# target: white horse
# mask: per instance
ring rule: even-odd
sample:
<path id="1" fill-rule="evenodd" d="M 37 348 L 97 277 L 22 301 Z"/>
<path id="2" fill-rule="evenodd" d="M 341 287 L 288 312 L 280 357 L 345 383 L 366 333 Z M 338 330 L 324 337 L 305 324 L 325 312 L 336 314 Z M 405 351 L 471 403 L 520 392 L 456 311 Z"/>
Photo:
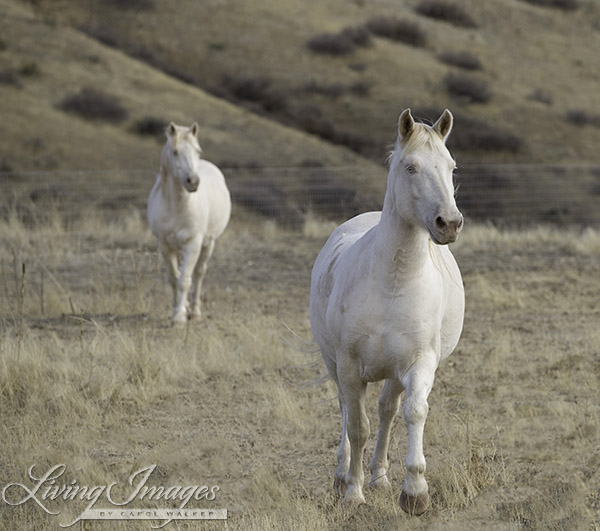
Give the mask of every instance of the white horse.
<path id="1" fill-rule="evenodd" d="M 202 283 L 216 240 L 224 231 L 228 223 L 231 210 L 230 194 L 221 171 L 211 162 L 201 159 L 201 149 L 197 138 L 198 126 L 195 122 L 190 128 L 178 126 L 171 122 L 167 127 L 166 134 L 167 139 L 162 151 L 161 168 L 149 197 L 147 213 L 150 227 L 158 242 L 158 247 L 168 267 L 169 280 L 173 290 L 174 310 L 172 321 L 174 326 L 184 325 L 188 318 L 199 319 L 201 315 L 200 300 Z M 188 301 L 192 284 L 191 297 Z"/>
<path id="2" fill-rule="evenodd" d="M 387 476 L 389 439 L 393 419 L 399 408 L 401 391 L 407 390 L 403 410 L 409 437 L 409 447 L 400 505 L 408 514 L 422 514 L 429 503 L 428 487 L 424 476 L 423 433 L 428 410 L 427 400 L 438 364 L 454 350 L 461 334 L 464 315 L 464 291 L 458 266 L 446 244 L 454 242 L 463 226 L 463 217 L 455 205 L 452 173 L 456 165 L 445 145 L 453 123 L 453 116 L 447 109 L 433 126 L 415 123 L 408 108 L 400 115 L 398 139 L 391 160 L 383 211 L 362 214 L 344 223 L 333 232 L 318 256 L 312 271 L 310 301 L 311 326 L 329 373 L 337 384 L 343 427 L 334 484 L 337 494 L 345 493 L 344 502 L 364 503 L 362 458 L 369 431 L 365 405 L 367 382 L 386 380 L 379 402 L 380 424 L 375 451 L 370 466 L 372 487 L 390 487 Z"/>

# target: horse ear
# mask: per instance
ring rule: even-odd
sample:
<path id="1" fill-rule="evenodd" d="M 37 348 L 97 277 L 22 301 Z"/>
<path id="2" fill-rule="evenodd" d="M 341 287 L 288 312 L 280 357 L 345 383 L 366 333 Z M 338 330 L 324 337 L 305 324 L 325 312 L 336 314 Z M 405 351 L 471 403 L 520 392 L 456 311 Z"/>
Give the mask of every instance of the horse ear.
<path id="1" fill-rule="evenodd" d="M 398 131 L 401 138 L 404 139 L 408 137 L 413 131 L 415 127 L 415 123 L 411 113 L 411 109 L 405 109 L 401 114 L 399 118 L 398 127 Z"/>
<path id="2" fill-rule="evenodd" d="M 453 124 L 453 116 L 449 110 L 446 108 L 438 120 L 433 126 L 433 128 L 442 138 L 444 142 L 445 142 L 451 131 Z"/>
<path id="3" fill-rule="evenodd" d="M 198 126 L 197 122 L 194 122 L 191 127 L 190 130 L 193 136 L 194 136 L 197 138 L 198 138 L 199 128 L 199 124 Z"/>
<path id="4" fill-rule="evenodd" d="M 170 137 L 175 135 L 176 133 L 176 125 L 171 121 L 168 125 L 166 129 L 166 135 Z"/>

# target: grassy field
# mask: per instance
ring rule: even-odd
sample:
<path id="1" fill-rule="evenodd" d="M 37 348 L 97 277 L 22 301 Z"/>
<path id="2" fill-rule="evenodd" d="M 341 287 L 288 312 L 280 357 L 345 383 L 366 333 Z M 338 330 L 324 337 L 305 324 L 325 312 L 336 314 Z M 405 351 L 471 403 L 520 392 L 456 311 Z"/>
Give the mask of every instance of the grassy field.
<path id="1" fill-rule="evenodd" d="M 505 232 L 488 226 L 468 225 L 453 248 L 465 278 L 467 309 L 464 332 L 456 352 L 438 371 L 424 437 L 432 505 L 419 519 L 407 517 L 397 506 L 408 442 L 402 418 L 397 420 L 390 449 L 392 493 L 366 492 L 367 504 L 354 510 L 342 506 L 332 492 L 335 453 L 341 429 L 334 384 L 322 380 L 325 371 L 318 354 L 309 353 L 308 291 L 311 265 L 332 226 L 310 217 L 299 232 L 237 214 L 217 247 L 207 275 L 203 322 L 180 331 L 169 328 L 170 298 L 155 243 L 138 211 L 108 220 L 93 212 L 74 223 L 53 215 L 45 224 L 26 227 L 16 216 L 0 223 L 0 396 L 1 426 L 0 485 L 26 483 L 28 468 L 35 464 L 37 473 L 63 462 L 67 468 L 63 481 L 77 480 L 79 485 L 125 485 L 131 473 L 156 463 L 150 483 L 157 485 L 218 485 L 215 501 L 190 502 L 189 507 L 228 508 L 228 522 L 170 523 L 176 529 L 288 530 L 293 529 L 600 529 L 600 343 L 598 297 L 600 290 L 600 234 L 593 230 L 559 230 L 542 227 Z M 55 529 L 83 510 L 83 502 L 47 502 L 60 515 L 50 516 L 31 500 L 16 508 L 0 502 L 0 529 Z M 149 521 L 80 525 L 86 529 L 149 529 Z M 379 385 L 369 387 L 369 414 L 375 431 Z M 373 452 L 373 433 L 366 452 Z"/>

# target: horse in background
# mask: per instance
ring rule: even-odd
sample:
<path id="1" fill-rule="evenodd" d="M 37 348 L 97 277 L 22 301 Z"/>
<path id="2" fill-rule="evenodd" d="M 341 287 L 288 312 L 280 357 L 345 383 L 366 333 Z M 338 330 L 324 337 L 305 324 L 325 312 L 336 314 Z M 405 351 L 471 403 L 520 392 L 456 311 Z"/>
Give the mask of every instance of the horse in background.
<path id="1" fill-rule="evenodd" d="M 188 319 L 196 320 L 201 318 L 201 293 L 202 283 L 217 239 L 224 231 L 229 221 L 231 210 L 230 194 L 223 175 L 217 166 L 201 157 L 202 151 L 197 138 L 199 129 L 196 122 L 190 127 L 177 126 L 172 122 L 166 127 L 166 142 L 162 150 L 160 171 L 149 196 L 147 211 L 149 225 L 158 242 L 158 248 L 167 265 L 170 284 L 173 292 L 173 310 L 172 322 L 173 326 L 184 326 Z"/>
<path id="2" fill-rule="evenodd" d="M 346 502 L 363 503 L 363 453 L 369 433 L 369 421 L 364 404 L 368 382 L 386 380 L 379 402 L 380 423 L 375 451 L 370 464 L 371 486 L 390 488 L 387 476 L 389 439 L 393 420 L 399 409 L 401 391 L 406 391 L 403 411 L 409 438 L 409 450 L 406 462 L 407 472 L 399 502 L 404 511 L 417 515 L 425 511 L 429 502 L 428 486 L 425 477 L 426 462 L 423 452 L 423 432 L 428 410 L 427 401 L 439 363 L 452 353 L 461 335 L 464 315 L 464 290 L 458 265 L 446 244 L 456 241 L 464 220 L 455 203 L 453 180 L 455 162 L 444 144 L 453 126 L 453 116 L 447 109 L 433 126 L 415 123 L 408 108 L 400 115 L 398 139 L 391 159 L 383 210 L 359 215 L 339 226 L 331 235 L 315 261 L 311 276 L 310 309 L 311 327 L 330 375 L 337 385 L 343 426 L 334 486 Z"/>

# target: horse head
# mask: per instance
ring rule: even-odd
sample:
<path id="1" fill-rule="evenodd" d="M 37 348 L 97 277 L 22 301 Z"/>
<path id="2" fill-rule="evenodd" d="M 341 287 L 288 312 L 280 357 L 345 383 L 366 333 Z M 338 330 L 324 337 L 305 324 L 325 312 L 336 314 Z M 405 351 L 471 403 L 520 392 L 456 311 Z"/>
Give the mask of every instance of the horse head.
<path id="1" fill-rule="evenodd" d="M 197 138 L 199 127 L 196 122 L 190 127 L 177 126 L 172 122 L 167 126 L 166 133 L 166 142 L 162 152 L 162 157 L 161 161 L 163 169 L 170 175 L 178 179 L 186 190 L 191 193 L 196 191 L 200 184 L 200 180 L 198 166 L 202 151 Z"/>
<path id="2" fill-rule="evenodd" d="M 388 192 L 400 217 L 409 224 L 421 226 L 427 230 L 433 242 L 442 245 L 454 242 L 463 226 L 463 217 L 456 205 L 454 196 L 453 173 L 456 165 L 445 144 L 453 126 L 453 117 L 449 110 L 445 110 L 433 126 L 415 122 L 408 108 L 400 115 L 398 126 L 398 140 L 391 158 Z"/>

